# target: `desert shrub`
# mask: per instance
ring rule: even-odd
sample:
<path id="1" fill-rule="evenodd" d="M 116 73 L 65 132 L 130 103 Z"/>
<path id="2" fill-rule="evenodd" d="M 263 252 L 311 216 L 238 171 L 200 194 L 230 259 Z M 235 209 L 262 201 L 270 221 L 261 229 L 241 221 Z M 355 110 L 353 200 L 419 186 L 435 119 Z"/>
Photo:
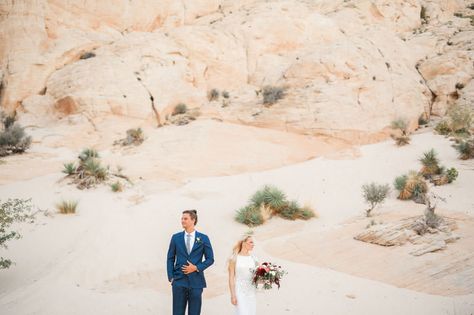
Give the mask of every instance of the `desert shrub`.
<path id="1" fill-rule="evenodd" d="M 435 131 L 442 135 L 449 135 L 452 131 L 452 130 L 447 120 L 443 119 L 434 127 Z"/>
<path id="2" fill-rule="evenodd" d="M 120 181 L 116 181 L 110 185 L 113 192 L 119 192 L 123 191 L 123 185 Z"/>
<path id="3" fill-rule="evenodd" d="M 430 150 L 425 152 L 424 152 L 422 157 L 419 160 L 423 166 L 421 170 L 421 174 L 425 177 L 428 178 L 433 175 L 440 174 L 442 170 L 441 169 L 439 164 L 439 160 L 437 156 L 437 152 L 433 149 Z"/>
<path id="4" fill-rule="evenodd" d="M 32 207 L 30 199 L 26 200 L 22 199 L 9 199 L 5 201 L 0 200 L 0 248 L 8 249 L 6 242 L 14 239 L 18 239 L 21 237 L 20 233 L 16 231 L 11 229 L 11 225 L 17 222 L 33 222 L 35 216 L 31 212 Z M 6 269 L 10 267 L 12 263 L 12 261 L 3 257 L 0 257 L 0 269 Z"/>
<path id="5" fill-rule="evenodd" d="M 95 149 L 87 148 L 82 150 L 78 157 L 79 160 L 79 164 L 76 168 L 73 163 L 69 163 L 64 165 L 63 173 L 66 173 L 68 176 L 73 178 L 73 182 L 76 184 L 79 189 L 90 188 L 94 186 L 99 183 L 104 182 L 108 177 L 109 173 L 108 168 L 102 166 L 100 161 L 99 154 Z"/>
<path id="6" fill-rule="evenodd" d="M 459 154 L 459 158 L 465 160 L 469 159 L 474 158 L 474 139 L 472 139 L 465 141 L 461 141 L 459 144 L 455 145 L 455 147 Z"/>
<path id="7" fill-rule="evenodd" d="M 275 103 L 279 100 L 283 98 L 285 95 L 285 88 L 281 87 L 271 86 L 265 86 L 263 89 L 263 104 L 266 105 L 271 105 Z"/>
<path id="8" fill-rule="evenodd" d="M 99 159 L 93 158 L 89 158 L 91 159 L 86 160 L 82 166 L 82 172 L 84 177 L 94 177 L 97 181 L 97 182 L 105 180 L 107 175 L 107 169 L 101 165 L 101 163 Z"/>
<path id="9" fill-rule="evenodd" d="M 390 189 L 389 185 L 385 184 L 384 185 L 373 183 L 368 184 L 364 184 L 362 187 L 362 191 L 365 202 L 369 204 L 370 208 L 366 210 L 366 215 L 368 218 L 371 214 L 371 211 L 379 204 L 383 203 L 383 202 L 389 193 Z"/>
<path id="10" fill-rule="evenodd" d="M 235 218 L 237 222 L 244 224 L 248 226 L 254 226 L 261 225 L 263 222 L 263 217 L 259 208 L 255 207 L 251 205 L 247 205 L 237 211 Z"/>
<path id="11" fill-rule="evenodd" d="M 186 113 L 188 109 L 186 104 L 182 103 L 178 103 L 180 104 L 176 105 L 173 111 L 172 116 L 181 115 L 179 114 L 184 114 Z"/>
<path id="12" fill-rule="evenodd" d="M 250 200 L 252 204 L 256 207 L 260 207 L 262 204 L 269 207 L 275 211 L 279 210 L 281 208 L 286 205 L 287 201 L 286 200 L 286 195 L 280 190 L 274 186 L 270 186 L 266 185 L 260 190 L 254 193 Z"/>
<path id="13" fill-rule="evenodd" d="M 79 159 L 82 163 L 85 162 L 91 158 L 100 158 L 99 154 L 98 153 L 95 149 L 91 148 L 84 148 L 78 157 Z"/>
<path id="14" fill-rule="evenodd" d="M 209 90 L 208 93 L 208 100 L 211 101 L 217 100 L 219 97 L 219 92 L 218 90 L 214 88 L 214 89 Z"/>
<path id="15" fill-rule="evenodd" d="M 76 173 L 76 165 L 73 163 L 65 163 L 64 166 L 64 168 L 62 172 L 68 175 L 72 175 Z"/>
<path id="16" fill-rule="evenodd" d="M 261 211 L 266 211 L 273 215 L 277 215 L 288 220 L 294 220 L 298 219 L 307 220 L 316 216 L 315 212 L 309 207 L 302 207 L 295 201 L 288 201 L 285 194 L 275 186 L 267 185 L 255 192 L 251 197 L 248 205 L 238 210 L 235 218 L 238 222 L 252 226 L 262 224 L 265 219 Z"/>
<path id="17" fill-rule="evenodd" d="M 399 131 L 400 133 L 401 134 L 392 135 L 392 136 L 395 140 L 397 145 L 399 146 L 403 146 L 404 145 L 409 144 L 410 140 L 408 128 L 408 123 L 407 119 L 399 118 L 391 122 L 391 128 Z"/>
<path id="18" fill-rule="evenodd" d="M 455 105 L 450 108 L 448 112 L 448 116 L 450 121 L 450 129 L 455 133 L 469 133 L 471 127 L 472 121 L 472 111 L 469 106 Z"/>
<path id="19" fill-rule="evenodd" d="M 30 147 L 31 143 L 31 137 L 26 135 L 24 128 L 19 125 L 15 123 L 15 118 L 12 116 L 7 116 L 2 120 L 3 126 L 3 130 L 0 131 L 0 156 L 5 156 L 13 154 L 23 153 Z"/>
<path id="20" fill-rule="evenodd" d="M 222 90 L 222 94 L 223 98 L 228 99 L 230 97 L 229 92 L 224 90 L 223 92 Z"/>
<path id="21" fill-rule="evenodd" d="M 72 214 L 76 213 L 76 209 L 78 204 L 78 201 L 66 201 L 64 200 L 56 204 L 56 207 L 60 214 Z"/>
<path id="22" fill-rule="evenodd" d="M 402 200 L 407 200 L 411 199 L 417 202 L 423 201 L 425 195 L 428 191 L 428 186 L 426 182 L 421 175 L 414 171 L 410 171 L 407 175 L 403 175 L 396 178 L 394 184 L 395 188 L 400 192 L 398 198 Z"/>
<path id="23" fill-rule="evenodd" d="M 458 175 L 458 171 L 453 167 L 454 168 L 451 168 L 446 171 L 446 175 L 448 179 L 448 183 L 452 183 L 453 181 L 457 179 Z"/>
<path id="24" fill-rule="evenodd" d="M 394 182 L 394 186 L 397 191 L 401 192 L 405 187 L 406 183 L 408 179 L 408 175 L 404 174 L 406 175 L 402 175 L 395 178 Z"/>

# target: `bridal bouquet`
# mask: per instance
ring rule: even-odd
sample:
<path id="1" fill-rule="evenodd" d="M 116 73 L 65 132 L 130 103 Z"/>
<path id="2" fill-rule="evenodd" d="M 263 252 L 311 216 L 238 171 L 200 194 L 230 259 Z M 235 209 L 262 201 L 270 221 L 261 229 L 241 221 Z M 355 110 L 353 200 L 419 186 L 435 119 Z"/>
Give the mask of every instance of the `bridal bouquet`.
<path id="1" fill-rule="evenodd" d="M 281 279 L 287 272 L 282 269 L 281 266 L 278 266 L 269 262 L 264 262 L 255 269 L 253 271 L 252 285 L 253 283 L 257 289 L 260 283 L 265 290 L 272 289 L 272 285 L 275 284 L 280 288 L 280 283 Z"/>

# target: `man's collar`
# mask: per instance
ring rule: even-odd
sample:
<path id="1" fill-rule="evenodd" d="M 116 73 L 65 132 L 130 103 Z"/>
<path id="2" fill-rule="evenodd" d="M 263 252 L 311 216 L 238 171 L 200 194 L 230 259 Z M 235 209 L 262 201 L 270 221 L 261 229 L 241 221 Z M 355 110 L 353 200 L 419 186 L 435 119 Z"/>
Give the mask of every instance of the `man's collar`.
<path id="1" fill-rule="evenodd" d="M 186 230 L 184 230 L 184 232 L 186 235 L 189 234 L 194 237 L 195 237 L 197 231 L 195 229 L 194 231 L 190 233 L 186 232 Z"/>

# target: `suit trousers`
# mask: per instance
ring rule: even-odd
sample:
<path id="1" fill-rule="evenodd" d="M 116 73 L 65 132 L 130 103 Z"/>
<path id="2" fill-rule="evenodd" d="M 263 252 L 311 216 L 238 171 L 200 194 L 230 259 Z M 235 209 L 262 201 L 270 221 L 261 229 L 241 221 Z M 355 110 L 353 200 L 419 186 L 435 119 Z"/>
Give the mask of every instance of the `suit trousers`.
<path id="1" fill-rule="evenodd" d="M 192 288 L 173 285 L 172 284 L 173 306 L 173 315 L 185 315 L 186 307 L 188 308 L 188 315 L 200 315 L 201 311 L 202 297 L 203 288 Z"/>

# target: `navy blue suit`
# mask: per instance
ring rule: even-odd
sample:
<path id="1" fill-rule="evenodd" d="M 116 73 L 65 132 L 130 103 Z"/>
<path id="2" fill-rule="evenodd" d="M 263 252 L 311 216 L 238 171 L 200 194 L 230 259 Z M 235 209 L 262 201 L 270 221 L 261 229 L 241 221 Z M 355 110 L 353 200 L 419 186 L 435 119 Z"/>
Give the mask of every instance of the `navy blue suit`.
<path id="1" fill-rule="evenodd" d="M 203 288 L 207 287 L 203 271 L 214 263 L 213 250 L 209 239 L 206 235 L 196 231 L 194 243 L 190 254 L 188 254 L 186 249 L 184 231 L 173 235 L 170 242 L 167 258 L 167 268 L 168 280 L 172 281 L 173 293 L 173 315 L 185 315 L 186 306 L 188 306 L 188 315 L 200 315 Z M 198 271 L 186 275 L 182 271 L 182 267 L 188 264 L 188 261 L 197 266 Z"/>

